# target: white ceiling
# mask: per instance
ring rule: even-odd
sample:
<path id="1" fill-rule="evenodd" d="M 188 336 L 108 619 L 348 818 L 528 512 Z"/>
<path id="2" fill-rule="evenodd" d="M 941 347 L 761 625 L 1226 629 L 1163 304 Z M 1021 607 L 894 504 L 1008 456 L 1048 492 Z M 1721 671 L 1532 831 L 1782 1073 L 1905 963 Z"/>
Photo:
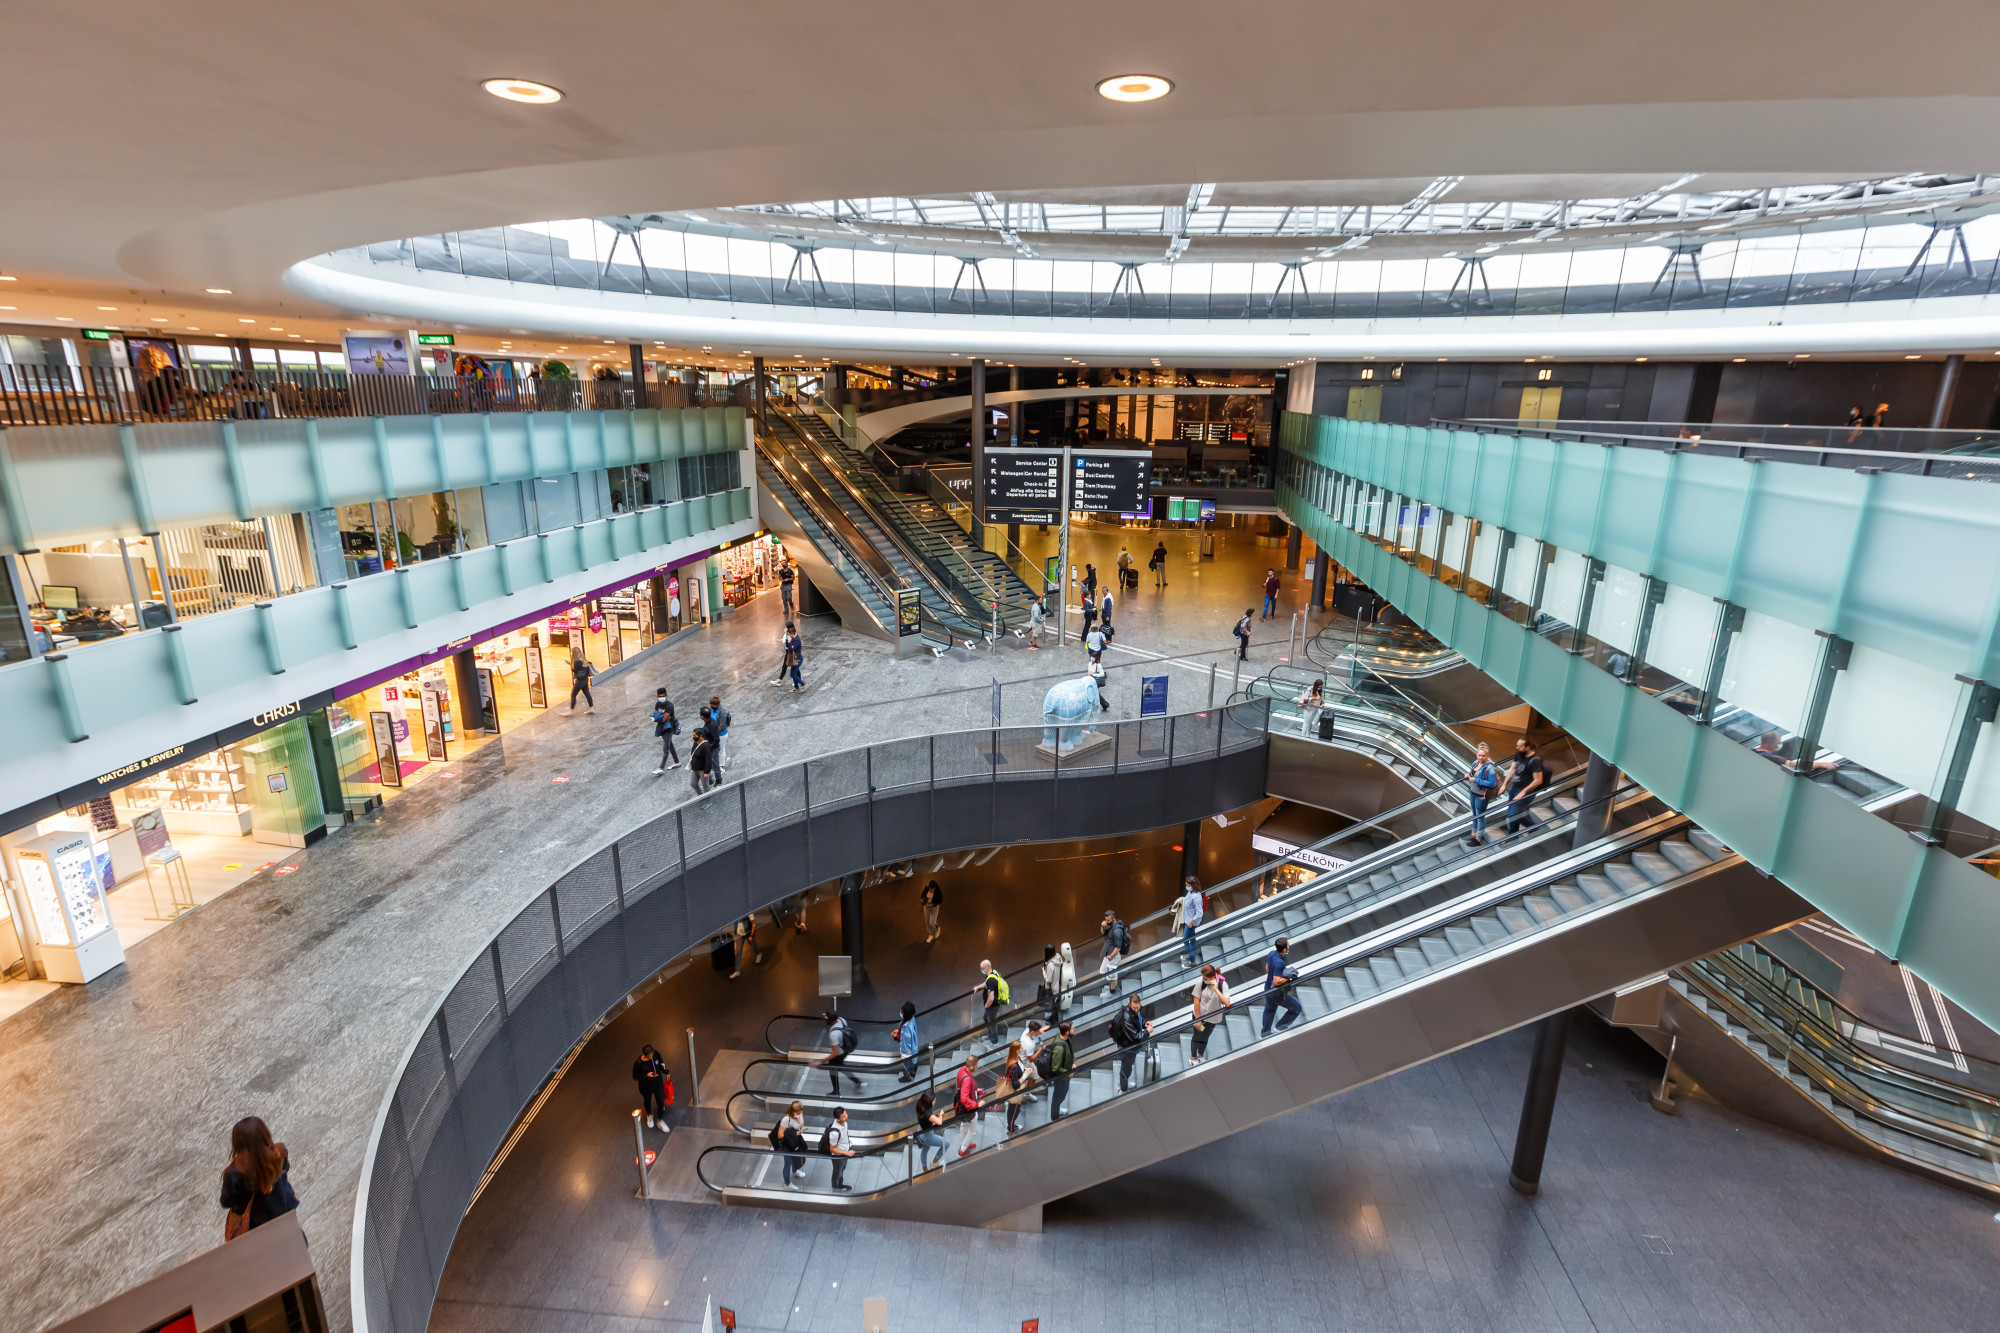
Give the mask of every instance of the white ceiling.
<path id="1" fill-rule="evenodd" d="M 1549 179 L 1588 173 L 1654 182 L 1697 170 L 1735 181 L 1851 179 L 1913 170 L 2000 171 L 2000 109 L 1990 52 L 2000 47 L 2000 7 L 1961 0 L 1781 0 L 1610 6 L 1578 0 L 1514 3 L 1269 0 L 1231 7 L 1222 32 L 1213 0 L 1018 0 L 1003 12 L 893 0 L 758 0 L 750 5 L 573 0 L 556 15 L 542 2 L 487 0 L 470 23 L 461 9 L 360 0 L 339 10 L 102 0 L 95 4 L 16 7 L 0 49 L 10 128 L 0 139 L 0 267 L 28 289 L 179 300 L 305 317 L 339 313 L 282 282 L 295 261 L 365 241 L 522 221 L 829 197 L 1124 188 L 1149 199 L 1163 181 L 1321 182 L 1329 198 L 1407 197 L 1406 182 L 1455 173 L 1536 198 L 1570 192 Z M 1178 88 L 1160 103 L 1117 106 L 1093 94 L 1099 78 L 1139 70 L 1168 74 Z M 548 80 L 569 94 L 553 108 L 500 103 L 476 86 L 496 74 Z"/>

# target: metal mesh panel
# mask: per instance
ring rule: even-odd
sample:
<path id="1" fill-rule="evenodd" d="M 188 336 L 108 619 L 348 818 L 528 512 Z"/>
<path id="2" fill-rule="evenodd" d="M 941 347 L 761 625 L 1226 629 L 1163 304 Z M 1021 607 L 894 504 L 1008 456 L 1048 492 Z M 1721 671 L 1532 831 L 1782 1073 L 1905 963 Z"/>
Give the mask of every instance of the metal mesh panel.
<path id="1" fill-rule="evenodd" d="M 625 898 L 629 904 L 651 892 L 667 877 L 678 872 L 680 865 L 679 833 L 673 814 L 669 812 L 628 833 L 618 843 Z"/>
<path id="2" fill-rule="evenodd" d="M 746 780 L 742 788 L 748 829 L 753 832 L 800 819 L 804 816 L 804 773 L 798 766 L 794 765 L 753 776 Z"/>
<path id="3" fill-rule="evenodd" d="M 996 775 L 1000 781 L 1031 779 L 1040 780 L 1050 777 L 1055 767 L 1053 758 L 1037 750 L 1047 729 L 1042 727 L 1005 729 L 999 733 L 996 750 L 999 757 L 995 764 Z"/>
<path id="4" fill-rule="evenodd" d="M 1058 776 L 1065 777 L 1108 772 L 1113 769 L 1118 751 L 1116 723 L 1097 722 L 1085 728 L 1088 740 L 1060 757 Z"/>
<path id="5" fill-rule="evenodd" d="M 1120 772 L 1165 767 L 1169 762 L 1170 722 L 1163 717 L 1128 721 L 1118 724 L 1118 767 Z"/>
<path id="6" fill-rule="evenodd" d="M 554 963 L 556 956 L 556 937 L 548 897 L 545 893 L 505 927 L 497 939 L 503 981 L 510 1006 Z"/>
<path id="7" fill-rule="evenodd" d="M 462 1072 L 470 1068 L 497 1028 L 500 1011 L 498 1000 L 498 983 L 490 964 L 490 954 L 482 953 L 481 957 L 463 974 L 446 997 L 442 1009 L 452 1049 L 453 1066 Z"/>
<path id="8" fill-rule="evenodd" d="M 1235 705 L 1226 710 L 1221 720 L 1222 750 L 1228 754 L 1265 745 L 1267 732 L 1269 700 L 1261 700 Z"/>
<path id="9" fill-rule="evenodd" d="M 427 1025 L 412 1053 L 397 1092 L 397 1102 L 405 1126 L 411 1159 L 417 1172 L 421 1173 L 436 1129 L 450 1103 L 451 1086 L 447 1076 L 440 1037 L 435 1022 Z"/>
<path id="10" fill-rule="evenodd" d="M 1216 709 L 1203 714 L 1181 715 L 1172 719 L 1172 759 L 1176 764 L 1190 758 L 1211 754 L 1215 751 L 1220 714 Z"/>
<path id="11" fill-rule="evenodd" d="M 741 795 L 732 785 L 682 807 L 681 815 L 687 862 L 691 866 L 738 840 L 742 833 Z"/>
<path id="12" fill-rule="evenodd" d="M 612 868 L 610 851 L 607 847 L 564 874 L 554 887 L 566 947 L 571 947 L 618 910 L 616 886 Z"/>
<path id="13" fill-rule="evenodd" d="M 812 759 L 807 764 L 810 787 L 811 806 L 814 811 L 826 810 L 853 803 L 866 797 L 868 785 L 868 758 L 865 751 L 855 750 Z"/>
<path id="14" fill-rule="evenodd" d="M 395 1274 L 416 1257 L 402 1242 L 407 1230 L 415 1182 L 402 1141 L 400 1127 L 392 1115 L 376 1150 L 367 1199 L 369 1222 L 368 1231 L 385 1272 L 385 1288 L 396 1287 Z M 394 1291 L 384 1290 L 389 1304 L 400 1312 L 405 1306 L 394 1298 Z M 376 1303 L 371 1300 L 369 1307 L 371 1329 L 382 1327 L 374 1322 Z M 390 1325 L 391 1333 L 399 1333 L 399 1325 Z"/>
<path id="15" fill-rule="evenodd" d="M 990 756 L 994 752 L 992 732 L 951 732 L 931 738 L 937 786 L 962 785 L 969 782 L 986 782 L 991 780 L 994 766 Z"/>
<path id="16" fill-rule="evenodd" d="M 874 788 L 879 793 L 927 786 L 931 779 L 931 737 L 920 737 L 882 743 L 872 747 L 872 773 Z"/>

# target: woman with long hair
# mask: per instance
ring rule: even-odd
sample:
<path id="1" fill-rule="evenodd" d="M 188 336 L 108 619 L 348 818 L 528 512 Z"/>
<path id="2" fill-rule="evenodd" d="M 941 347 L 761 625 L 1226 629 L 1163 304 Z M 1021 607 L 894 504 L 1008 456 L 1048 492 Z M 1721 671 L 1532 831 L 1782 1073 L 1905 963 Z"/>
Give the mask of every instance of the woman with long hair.
<path id="1" fill-rule="evenodd" d="M 288 1154 L 283 1144 L 275 1142 L 266 1122 L 252 1115 L 237 1122 L 231 1132 L 231 1157 L 222 1177 L 220 1203 L 226 1212 L 225 1240 L 230 1240 L 298 1207 L 298 1200 L 288 1180 Z"/>

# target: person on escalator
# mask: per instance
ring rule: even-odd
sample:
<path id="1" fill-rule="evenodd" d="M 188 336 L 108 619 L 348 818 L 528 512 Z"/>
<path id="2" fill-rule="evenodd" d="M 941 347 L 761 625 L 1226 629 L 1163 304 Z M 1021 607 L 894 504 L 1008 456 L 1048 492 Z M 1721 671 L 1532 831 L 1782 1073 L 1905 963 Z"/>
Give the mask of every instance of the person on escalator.
<path id="1" fill-rule="evenodd" d="M 1067 941 L 1059 947 L 1050 964 L 1045 964 L 1044 979 L 1051 992 L 1051 1019 L 1060 1019 L 1072 1006 L 1077 979 L 1072 947 Z"/>
<path id="2" fill-rule="evenodd" d="M 795 1177 L 802 1180 L 806 1162 L 807 1145 L 804 1138 L 805 1121 L 803 1103 L 795 1100 L 790 1105 L 786 1114 L 772 1130 L 773 1146 L 786 1154 L 783 1164 L 783 1182 L 786 1188 L 796 1190 Z"/>
<path id="3" fill-rule="evenodd" d="M 829 1012 L 823 1015 L 827 1030 L 829 1054 L 813 1062 L 814 1067 L 827 1067 L 832 1085 L 830 1095 L 839 1096 L 840 1067 L 858 1045 L 858 1035 L 844 1016 Z M 859 1094 L 861 1084 L 858 1077 L 850 1072 L 848 1076 Z"/>
<path id="4" fill-rule="evenodd" d="M 1488 822 L 1487 811 L 1489 802 L 1499 789 L 1500 781 L 1497 767 L 1492 760 L 1489 747 L 1482 743 L 1477 746 L 1474 761 L 1467 775 L 1471 813 L 1471 841 L 1476 845 L 1485 845 Z"/>
<path id="5" fill-rule="evenodd" d="M 1267 1037 L 1272 1034 L 1274 1014 L 1282 1006 L 1286 1016 L 1276 1024 L 1278 1031 L 1284 1031 L 1302 1015 L 1302 1004 L 1293 992 L 1292 982 L 1296 979 L 1296 970 L 1287 965 L 1286 958 L 1290 945 L 1288 938 L 1280 937 L 1266 957 L 1266 991 L 1260 1035 Z"/>
<path id="6" fill-rule="evenodd" d="M 1301 709 L 1303 734 L 1309 737 L 1317 734 L 1320 715 L 1325 708 L 1324 685 L 1323 679 L 1316 678 L 1306 690 L 1302 691 L 1296 702 Z"/>
<path id="7" fill-rule="evenodd" d="M 1006 1103 L 1006 1132 L 1009 1136 L 1017 1132 L 1019 1111 L 1023 1101 L 1025 1085 L 1031 1077 L 1032 1066 L 1023 1059 L 1022 1052 L 1023 1043 L 1017 1040 L 1010 1043 L 993 1097 Z"/>
<path id="8" fill-rule="evenodd" d="M 1226 981 L 1213 963 L 1203 963 L 1200 977 L 1192 991 L 1193 1035 L 1190 1064 L 1201 1063 L 1206 1057 L 1206 1048 L 1215 1027 L 1221 1020 L 1220 1015 L 1230 1004 Z"/>
<path id="9" fill-rule="evenodd" d="M 1535 792 L 1547 782 L 1547 769 L 1532 743 L 1524 736 L 1517 740 L 1515 756 L 1509 767 L 1507 782 L 1508 803 L 1505 830 L 1509 836 L 1532 825 L 1533 821 L 1527 810 Z"/>
<path id="10" fill-rule="evenodd" d="M 977 1148 L 977 1121 L 982 1109 L 983 1094 L 977 1079 L 978 1054 L 969 1051 L 956 1075 L 955 1106 L 960 1125 L 958 1157 L 964 1158 Z"/>
<path id="11" fill-rule="evenodd" d="M 1204 896 L 1196 877 L 1188 876 L 1185 882 L 1185 890 L 1175 915 L 1180 923 L 1187 966 L 1191 968 L 1198 967 L 1201 962 L 1198 938 L 1198 931 L 1205 912 Z"/>
<path id="12" fill-rule="evenodd" d="M 1073 1037 L 1073 1025 L 1065 1020 L 1058 1026 L 1058 1036 L 1047 1044 L 1049 1075 L 1051 1084 L 1050 1119 L 1051 1124 L 1062 1118 L 1062 1105 L 1067 1096 L 1074 1066 Z"/>
<path id="13" fill-rule="evenodd" d="M 902 1080 L 908 1082 L 915 1078 L 920 1048 L 920 1039 L 916 1016 L 916 1007 L 912 1002 L 906 1001 L 902 1005 L 899 1021 L 891 1036 L 897 1041 L 898 1052 L 902 1059 Z"/>
<path id="14" fill-rule="evenodd" d="M 823 1134 L 821 1142 L 822 1150 L 831 1158 L 832 1188 L 839 1192 L 851 1192 L 851 1187 L 844 1183 L 844 1173 L 849 1159 L 855 1156 L 848 1127 L 848 1113 L 844 1107 L 836 1107 L 832 1119 Z"/>
<path id="15" fill-rule="evenodd" d="M 1107 909 L 1101 925 L 1103 948 L 1099 974 L 1104 983 L 1102 994 L 1107 998 L 1118 989 L 1118 971 L 1120 963 L 1131 948 L 1131 936 L 1129 930 L 1114 911 Z"/>
<path id="16" fill-rule="evenodd" d="M 945 1117 L 935 1110 L 935 1100 L 931 1093 L 923 1092 L 917 1098 L 915 1104 L 916 1132 L 913 1139 L 919 1150 L 919 1170 L 928 1170 L 931 1164 L 931 1155 L 935 1153 L 936 1164 L 941 1164 L 945 1144 L 939 1129 Z"/>
<path id="17" fill-rule="evenodd" d="M 988 1046 L 996 1046 L 1002 1041 L 1003 1033 L 1000 1024 L 1000 1016 L 1004 1005 L 1008 998 L 1008 987 L 1005 981 L 994 969 L 990 960 L 982 960 L 980 964 L 982 980 L 975 993 L 980 996 L 985 1024 L 985 1039 Z"/>
<path id="18" fill-rule="evenodd" d="M 1141 997 L 1136 993 L 1129 997 L 1127 1006 L 1116 1013 L 1109 1025 L 1109 1034 L 1120 1051 L 1119 1084 L 1121 1093 L 1129 1090 L 1130 1077 L 1136 1060 L 1152 1032 L 1152 1025 L 1144 1016 L 1141 1006 Z"/>

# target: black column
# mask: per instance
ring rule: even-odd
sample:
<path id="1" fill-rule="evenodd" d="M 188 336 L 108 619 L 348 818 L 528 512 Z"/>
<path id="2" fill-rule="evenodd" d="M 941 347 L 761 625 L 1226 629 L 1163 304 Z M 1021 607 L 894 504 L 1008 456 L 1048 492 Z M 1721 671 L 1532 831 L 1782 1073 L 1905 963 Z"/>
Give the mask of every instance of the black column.
<path id="1" fill-rule="evenodd" d="M 858 872 L 842 877 L 840 896 L 840 916 L 842 953 L 851 958 L 857 970 L 863 962 L 863 875 Z"/>
<path id="2" fill-rule="evenodd" d="M 1618 768 L 1594 753 L 1590 757 L 1580 797 L 1581 803 L 1573 836 L 1573 848 L 1579 849 L 1603 836 L 1609 823 L 1611 796 L 1618 778 Z"/>
<path id="3" fill-rule="evenodd" d="M 1293 572 L 1299 568 L 1302 548 L 1302 529 L 1294 524 L 1289 526 L 1286 542 L 1286 569 Z"/>
<path id="4" fill-rule="evenodd" d="M 1510 1185 L 1522 1195 L 1537 1195 L 1571 1020 L 1571 1011 L 1566 1009 L 1547 1017 L 1538 1025 L 1529 1078 L 1525 1092 L 1510 1175 Z"/>
<path id="5" fill-rule="evenodd" d="M 1959 354 L 1951 354 L 1945 358 L 1942 375 L 1929 422 L 1930 429 L 1941 429 L 1946 426 L 1954 399 L 1960 372 L 1964 358 Z"/>
<path id="6" fill-rule="evenodd" d="M 1319 611 L 1325 608 L 1327 586 L 1329 577 L 1330 553 L 1325 547 L 1316 547 L 1311 593 L 1311 606 L 1314 611 Z"/>
<path id="7" fill-rule="evenodd" d="M 756 415 L 760 424 L 768 423 L 764 361 L 762 357 L 753 357 L 754 402 Z"/>
<path id="8" fill-rule="evenodd" d="M 983 546 L 986 515 L 984 476 L 984 456 L 987 433 L 985 401 L 985 378 L 986 364 L 983 359 L 974 359 L 971 364 L 970 384 L 971 408 L 970 416 L 971 440 L 973 530 L 971 534 L 974 544 Z"/>
<path id="9" fill-rule="evenodd" d="M 633 379 L 635 407 L 644 408 L 650 405 L 646 386 L 642 343 L 629 343 L 629 355 Z"/>
<path id="10" fill-rule="evenodd" d="M 1200 838 L 1202 830 L 1202 820 L 1188 821 L 1184 828 L 1183 854 L 1181 875 L 1183 883 L 1189 876 L 1198 876 L 1200 863 Z"/>
<path id="11" fill-rule="evenodd" d="M 1018 448 L 1022 442 L 1022 421 L 1024 414 L 1024 405 L 1019 399 L 1010 403 L 1008 411 L 1009 423 L 1009 445 Z M 1018 365 L 1009 368 L 1009 390 L 1018 392 L 1021 388 L 1021 373 Z"/>
<path id="12" fill-rule="evenodd" d="M 490 725 L 480 693 L 474 649 L 469 648 L 453 654 L 454 677 L 452 687 L 457 697 L 457 719 L 461 742 L 475 733 L 491 729 L 497 731 L 497 719 L 492 719 Z"/>

